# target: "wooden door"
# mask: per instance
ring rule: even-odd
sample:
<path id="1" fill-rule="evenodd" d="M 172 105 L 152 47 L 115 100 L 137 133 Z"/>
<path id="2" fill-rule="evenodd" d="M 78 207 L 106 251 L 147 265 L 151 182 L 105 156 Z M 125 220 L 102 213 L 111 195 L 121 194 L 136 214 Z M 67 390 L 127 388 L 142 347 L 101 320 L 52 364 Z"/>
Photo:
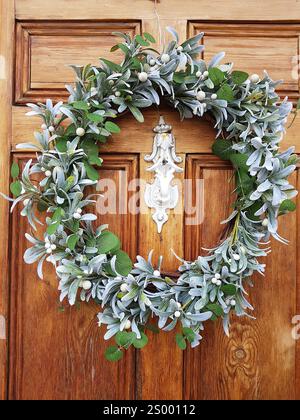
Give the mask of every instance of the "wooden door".
<path id="1" fill-rule="evenodd" d="M 1 398 L 19 399 L 300 399 L 300 343 L 292 338 L 293 316 L 300 314 L 299 283 L 299 210 L 290 217 L 281 221 L 281 233 L 290 240 L 289 248 L 274 242 L 265 278 L 255 278 L 255 288 L 250 292 L 257 320 L 234 320 L 229 340 L 223 334 L 221 325 L 211 324 L 206 328 L 204 340 L 198 348 L 183 353 L 174 343 L 174 333 L 151 335 L 150 344 L 140 352 L 129 351 L 124 360 L 116 364 L 107 363 L 103 357 L 104 348 L 103 333 L 96 325 L 97 306 L 83 305 L 78 308 L 59 310 L 57 284 L 53 271 L 49 268 L 43 282 L 37 279 L 35 267 L 24 265 L 22 256 L 26 246 L 24 234 L 28 226 L 16 211 L 10 218 L 7 202 L 0 200 L 1 239 L 0 258 L 1 270 L 0 293 L 0 362 Z M 148 0 L 97 1 L 73 0 L 0 0 L 0 191 L 8 193 L 10 161 L 15 160 L 22 164 L 29 158 L 29 154 L 16 149 L 16 143 L 32 140 L 32 133 L 40 124 L 37 119 L 24 117 L 26 102 L 44 101 L 48 96 L 55 100 L 67 97 L 64 84 L 73 80 L 72 72 L 64 64 L 96 63 L 99 56 L 109 57 L 109 50 L 114 41 L 112 33 L 117 30 L 135 34 L 146 30 L 160 39 L 154 1 Z M 205 60 L 218 51 L 227 50 L 227 61 L 233 60 L 240 69 L 261 73 L 266 67 L 274 78 L 285 78 L 285 83 L 280 87 L 282 96 L 289 95 L 295 102 L 299 95 L 299 79 L 300 3 L 295 0 L 248 1 L 246 5 L 238 0 L 223 1 L 191 0 L 157 0 L 156 5 L 162 27 L 170 25 L 176 28 L 182 39 L 204 30 Z M 191 259 L 201 253 L 201 248 L 214 245 L 220 233 L 220 221 L 229 213 L 231 167 L 210 154 L 215 132 L 206 121 L 180 121 L 175 111 L 163 109 L 167 123 L 172 123 L 177 141 L 177 153 L 183 157 L 184 177 L 204 180 L 204 189 L 201 198 L 204 220 L 196 226 L 186 226 L 182 195 L 176 214 L 172 213 L 162 235 L 158 235 L 149 213 L 138 215 L 101 215 L 101 221 L 113 224 L 112 229 L 121 236 L 124 248 L 134 257 L 138 253 L 145 256 L 153 247 L 156 256 L 164 254 L 164 270 L 174 272 L 178 264 L 170 249 Z M 145 122 L 142 126 L 129 117 L 121 119 L 122 134 L 115 136 L 108 146 L 103 147 L 104 158 L 103 176 L 117 181 L 119 197 L 126 195 L 126 182 L 145 174 L 144 154 L 150 153 L 152 145 L 152 127 L 157 124 L 157 109 L 145 112 Z M 287 132 L 285 146 L 295 144 L 300 153 L 299 138 L 300 120 Z M 300 179 L 297 171 L 292 182 L 300 188 Z"/>

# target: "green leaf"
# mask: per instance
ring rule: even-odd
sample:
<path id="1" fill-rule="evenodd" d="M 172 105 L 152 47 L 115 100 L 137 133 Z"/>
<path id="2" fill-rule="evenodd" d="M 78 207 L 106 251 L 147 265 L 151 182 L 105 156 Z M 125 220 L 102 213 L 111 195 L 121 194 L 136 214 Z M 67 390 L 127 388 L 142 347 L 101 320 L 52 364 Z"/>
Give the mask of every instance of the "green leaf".
<path id="1" fill-rule="evenodd" d="M 81 146 L 85 153 L 87 157 L 96 156 L 98 156 L 99 150 L 98 144 L 93 141 L 95 140 L 89 139 L 84 139 L 86 140 L 82 141 Z"/>
<path id="2" fill-rule="evenodd" d="M 59 207 L 58 207 L 53 214 L 52 219 L 53 222 L 58 222 L 56 221 L 60 222 L 64 213 L 63 209 Z"/>
<path id="3" fill-rule="evenodd" d="M 102 166 L 103 160 L 104 159 L 100 158 L 97 156 L 92 155 L 92 156 L 89 157 L 89 163 L 92 165 Z"/>
<path id="4" fill-rule="evenodd" d="M 246 163 L 248 159 L 248 155 L 240 153 L 236 153 L 229 156 L 232 163 L 235 168 L 239 168 L 243 170 L 248 171 L 249 168 L 247 164 Z"/>
<path id="5" fill-rule="evenodd" d="M 109 231 L 103 231 L 97 241 L 97 247 L 100 254 L 105 254 L 110 252 L 120 247 L 120 241 L 119 239 L 116 235 Z"/>
<path id="6" fill-rule="evenodd" d="M 154 37 L 149 33 L 148 32 L 144 32 L 143 35 L 145 39 L 152 43 L 155 43 L 156 41 Z"/>
<path id="7" fill-rule="evenodd" d="M 105 122 L 105 129 L 112 133 L 120 133 L 121 130 L 120 129 L 118 125 L 110 121 L 106 121 L 108 122 Z"/>
<path id="8" fill-rule="evenodd" d="M 138 349 L 142 349 L 144 347 L 148 344 L 148 338 L 145 333 L 141 332 L 141 337 L 140 339 L 136 338 L 135 339 L 133 342 L 133 346 Z"/>
<path id="9" fill-rule="evenodd" d="M 292 212 L 296 210 L 296 204 L 291 200 L 289 199 L 285 199 L 281 204 L 279 210 L 281 212 Z"/>
<path id="10" fill-rule="evenodd" d="M 138 121 L 141 123 L 145 122 L 144 121 L 144 117 L 140 110 L 132 105 L 131 104 L 127 104 L 128 108 L 129 108 L 133 115 L 136 119 Z"/>
<path id="11" fill-rule="evenodd" d="M 119 49 L 119 45 L 117 44 L 118 45 L 114 45 L 110 50 L 110 52 L 114 52 L 118 50 Z"/>
<path id="12" fill-rule="evenodd" d="M 245 72 L 241 71 L 233 71 L 231 75 L 232 80 L 234 84 L 239 85 L 243 84 L 248 78 L 249 76 L 249 74 Z"/>
<path id="13" fill-rule="evenodd" d="M 47 228 L 47 233 L 50 235 L 54 234 L 58 228 L 60 224 L 60 221 L 56 221 L 58 222 L 51 223 Z"/>
<path id="14" fill-rule="evenodd" d="M 55 143 L 56 147 L 59 152 L 63 153 L 67 152 L 67 140 L 68 140 L 66 136 L 64 136 L 56 138 Z"/>
<path id="15" fill-rule="evenodd" d="M 253 190 L 254 186 L 254 178 L 249 175 L 248 170 L 247 171 L 240 169 L 239 169 L 236 174 L 237 191 L 238 195 L 246 195 L 250 194 Z"/>
<path id="16" fill-rule="evenodd" d="M 122 68 L 121 66 L 117 64 L 112 62 L 109 60 L 102 58 L 101 57 L 101 61 L 105 64 L 113 71 L 118 73 L 122 72 Z"/>
<path id="17" fill-rule="evenodd" d="M 224 313 L 222 307 L 220 305 L 212 303 L 213 304 L 210 304 L 206 305 L 206 309 L 207 309 L 212 312 L 217 316 L 219 317 L 223 315 Z"/>
<path id="18" fill-rule="evenodd" d="M 195 333 L 191 328 L 185 327 L 182 330 L 184 335 L 187 339 L 189 342 L 193 342 L 195 338 L 196 334 Z"/>
<path id="19" fill-rule="evenodd" d="M 20 181 L 15 181 L 10 184 L 10 190 L 12 194 L 16 197 L 20 196 L 22 191 L 22 185 Z"/>
<path id="20" fill-rule="evenodd" d="M 213 82 L 214 86 L 218 86 L 222 83 L 225 78 L 225 76 L 223 72 L 219 69 L 217 67 L 213 67 L 208 70 L 209 74 L 209 79 Z"/>
<path id="21" fill-rule="evenodd" d="M 17 178 L 19 176 L 20 170 L 18 164 L 15 162 L 14 161 L 11 167 L 11 177 L 13 178 Z"/>
<path id="22" fill-rule="evenodd" d="M 105 352 L 105 358 L 110 361 L 119 361 L 123 356 L 123 352 L 116 346 L 111 346 L 107 348 Z"/>
<path id="23" fill-rule="evenodd" d="M 121 331 L 116 334 L 115 339 L 116 343 L 121 347 L 128 349 L 132 343 L 133 343 L 136 338 L 136 334 L 133 332 L 129 332 Z"/>
<path id="24" fill-rule="evenodd" d="M 76 234 L 73 234 L 69 236 L 67 240 L 67 246 L 71 251 L 74 250 L 79 238 Z"/>
<path id="25" fill-rule="evenodd" d="M 89 105 L 86 102 L 82 101 L 76 101 L 71 104 L 75 109 L 82 110 L 87 110 L 89 109 Z"/>
<path id="26" fill-rule="evenodd" d="M 115 254 L 117 258 L 116 259 L 116 268 L 117 272 L 123 276 L 127 276 L 130 272 L 132 269 L 133 265 L 131 260 L 127 253 L 121 250 L 119 250 L 114 253 Z"/>
<path id="27" fill-rule="evenodd" d="M 261 208 L 263 204 L 262 200 L 259 200 L 255 202 L 251 206 L 246 209 L 246 216 L 251 220 L 257 221 L 261 218 L 259 216 L 255 216 L 255 213 Z"/>
<path id="28" fill-rule="evenodd" d="M 87 116 L 89 120 L 95 123 L 98 123 L 103 122 L 103 116 L 99 115 L 100 114 L 88 113 Z"/>
<path id="29" fill-rule="evenodd" d="M 157 334 L 161 331 L 159 329 L 155 324 L 151 323 L 147 323 L 149 324 L 146 324 L 145 328 L 154 333 Z"/>
<path id="30" fill-rule="evenodd" d="M 48 205 L 42 200 L 40 200 L 37 204 L 37 208 L 39 212 L 42 212 L 40 213 L 44 212 L 48 209 Z"/>
<path id="31" fill-rule="evenodd" d="M 231 284 L 227 284 L 223 286 L 222 286 L 221 290 L 223 291 L 226 296 L 231 296 L 235 295 L 237 290 L 236 286 L 235 286 Z"/>
<path id="32" fill-rule="evenodd" d="M 141 35 L 136 35 L 135 38 L 136 41 L 139 45 L 144 46 L 148 46 L 150 45 L 148 41 L 144 39 Z"/>
<path id="33" fill-rule="evenodd" d="M 235 96 L 233 90 L 228 84 L 224 84 L 224 85 L 220 87 L 220 88 L 217 92 L 218 99 L 226 100 L 228 102 L 232 102 L 235 98 Z"/>
<path id="34" fill-rule="evenodd" d="M 185 350 L 187 346 L 186 343 L 186 341 L 182 334 L 176 334 L 176 342 L 178 346 L 181 350 Z"/>
<path id="35" fill-rule="evenodd" d="M 214 154 L 224 160 L 229 160 L 231 155 L 232 155 L 232 145 L 230 141 L 222 139 L 217 139 L 214 143 L 212 147 L 212 150 Z"/>
<path id="36" fill-rule="evenodd" d="M 88 178 L 94 181 L 100 180 L 99 179 L 99 175 L 98 171 L 89 163 L 90 162 L 84 161 L 84 167 L 85 167 Z"/>
<path id="37" fill-rule="evenodd" d="M 186 74 L 182 72 L 175 72 L 173 75 L 173 81 L 176 83 L 180 84 L 184 83 Z"/>

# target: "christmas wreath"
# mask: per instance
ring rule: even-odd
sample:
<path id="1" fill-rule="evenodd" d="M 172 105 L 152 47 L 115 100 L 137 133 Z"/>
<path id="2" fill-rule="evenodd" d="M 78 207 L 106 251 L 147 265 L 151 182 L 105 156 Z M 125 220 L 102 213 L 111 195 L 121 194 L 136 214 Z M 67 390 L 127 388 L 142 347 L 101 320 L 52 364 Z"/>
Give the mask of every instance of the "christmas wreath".
<path id="1" fill-rule="evenodd" d="M 207 64 L 200 58 L 204 47 L 198 43 L 204 35 L 199 34 L 179 45 L 178 36 L 172 28 L 168 28 L 174 37 L 161 54 L 150 46 L 156 40 L 148 33 L 130 38 L 127 34 L 115 33 L 124 40 L 113 47 L 112 51 L 121 50 L 124 55 L 123 63 L 117 64 L 102 58 L 99 66 L 72 66 L 76 74 L 75 87 L 67 86 L 70 95 L 68 103 L 27 104 L 31 109 L 28 115 L 40 116 L 43 123 L 39 132 L 35 133 L 36 144 L 20 144 L 19 148 L 37 152 L 37 161 L 29 160 L 21 172 L 16 162 L 12 166 L 11 192 L 14 196 L 12 209 L 22 201 L 21 215 L 27 217 L 34 233 L 37 224 L 43 224 L 38 216 L 40 212 L 47 212 L 44 236 L 40 238 L 32 233 L 25 236 L 32 245 L 25 253 L 24 259 L 27 264 L 38 262 L 38 276 L 43 279 L 42 268 L 45 260 L 53 264 L 59 279 L 60 300 L 67 298 L 71 306 L 78 301 L 94 301 L 100 306 L 99 325 L 107 324 L 106 340 L 114 337 L 116 344 L 106 348 L 106 358 L 113 361 L 121 359 L 124 349 L 145 347 L 148 340 L 146 333 L 151 317 L 156 316 L 159 328 L 169 332 L 180 322 L 183 332 L 176 335 L 176 343 L 184 350 L 189 342 L 193 348 L 199 344 L 204 322 L 222 318 L 225 331 L 228 335 L 230 313 L 250 316 L 251 305 L 247 302 L 245 286 L 251 284 L 251 276 L 256 272 L 263 274 L 266 266 L 257 260 L 270 252 L 269 236 L 286 243 L 277 233 L 279 216 L 295 209 L 292 199 L 297 193 L 287 179 L 296 168 L 297 157 L 293 148 L 283 151 L 278 149 L 292 105 L 285 99 L 281 101 L 275 90 L 279 82 L 275 82 L 265 73 L 263 77 L 233 70 L 233 64 L 219 64 L 225 53 L 220 53 Z M 217 134 L 212 150 L 220 158 L 231 161 L 235 171 L 236 188 L 232 214 L 223 222 L 228 224 L 226 239 L 192 262 L 181 260 L 180 276 L 177 280 L 161 275 L 161 261 L 154 266 L 150 254 L 147 260 L 138 255 L 134 266 L 129 257 L 121 248 L 120 239 L 104 226 L 95 226 L 96 215 L 88 211 L 95 202 L 95 196 L 87 193 L 88 188 L 97 184 L 102 160 L 99 154 L 102 144 L 121 129 L 114 121 L 118 115 L 128 111 L 140 122 L 144 121 L 142 109 L 160 104 L 162 96 L 167 104 L 178 110 L 182 119 L 209 115 L 213 119 Z"/>

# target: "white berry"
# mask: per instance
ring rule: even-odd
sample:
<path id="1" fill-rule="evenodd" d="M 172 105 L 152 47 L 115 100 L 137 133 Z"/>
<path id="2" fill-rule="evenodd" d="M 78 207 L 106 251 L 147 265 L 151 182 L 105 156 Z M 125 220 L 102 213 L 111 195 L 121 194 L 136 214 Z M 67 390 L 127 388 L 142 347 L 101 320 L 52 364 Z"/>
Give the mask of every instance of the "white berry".
<path id="1" fill-rule="evenodd" d="M 47 129 L 47 125 L 46 124 L 42 124 L 41 126 L 42 130 L 46 130 Z"/>
<path id="2" fill-rule="evenodd" d="M 116 97 L 120 97 L 121 96 L 121 92 L 120 91 L 116 91 L 115 94 Z"/>
<path id="3" fill-rule="evenodd" d="M 211 280 L 213 284 L 216 284 L 218 280 L 216 278 L 212 278 L 212 280 Z"/>
<path id="4" fill-rule="evenodd" d="M 175 302 L 177 303 L 177 307 L 180 309 L 182 306 L 180 302 Z"/>
<path id="5" fill-rule="evenodd" d="M 80 213 L 82 213 L 82 209 L 80 208 L 79 207 L 76 211 L 76 213 L 82 214 Z"/>
<path id="6" fill-rule="evenodd" d="M 220 279 L 221 277 L 222 276 L 218 273 L 216 273 L 215 276 L 216 279 Z"/>
<path id="7" fill-rule="evenodd" d="M 161 57 L 161 61 L 164 63 L 168 63 L 170 61 L 170 57 L 169 54 L 163 54 Z"/>
<path id="8" fill-rule="evenodd" d="M 131 321 L 129 320 L 127 320 L 125 324 L 124 328 L 127 330 L 131 328 Z"/>
<path id="9" fill-rule="evenodd" d="M 267 227 L 268 225 L 268 220 L 266 217 L 262 222 L 262 226 Z"/>
<path id="10" fill-rule="evenodd" d="M 157 62 L 153 59 L 149 59 L 151 60 L 149 62 L 150 66 L 154 66 L 156 63 Z"/>
<path id="11" fill-rule="evenodd" d="M 196 73 L 196 77 L 200 78 L 202 76 L 202 72 L 201 71 L 197 71 Z"/>
<path id="12" fill-rule="evenodd" d="M 66 248 L 65 251 L 66 253 L 70 253 L 71 252 L 70 248 Z"/>
<path id="13" fill-rule="evenodd" d="M 175 311 L 174 315 L 177 319 L 178 318 L 181 316 L 181 312 L 179 311 Z"/>
<path id="14" fill-rule="evenodd" d="M 217 98 L 217 94 L 212 94 L 211 97 L 212 100 L 216 100 Z"/>
<path id="15" fill-rule="evenodd" d="M 110 86 L 113 86 L 114 85 L 114 81 L 113 80 L 109 80 L 109 82 L 108 82 Z"/>
<path id="16" fill-rule="evenodd" d="M 240 255 L 238 254 L 233 254 L 233 256 L 234 260 L 239 261 L 240 259 Z"/>
<path id="17" fill-rule="evenodd" d="M 50 170 L 47 170 L 45 173 L 46 177 L 50 177 L 52 174 Z"/>
<path id="18" fill-rule="evenodd" d="M 148 79 L 148 74 L 146 72 L 142 72 L 138 74 L 138 79 L 139 77 L 140 82 L 146 82 Z"/>
<path id="19" fill-rule="evenodd" d="M 182 46 L 178 46 L 177 49 L 178 52 L 182 52 L 183 51 L 183 47 Z"/>
<path id="20" fill-rule="evenodd" d="M 222 282 L 221 280 L 217 280 L 216 284 L 217 286 L 221 286 Z"/>
<path id="21" fill-rule="evenodd" d="M 79 220 L 81 218 L 81 214 L 75 212 L 73 215 L 73 218 Z"/>
<path id="22" fill-rule="evenodd" d="M 23 205 L 26 206 L 29 204 L 30 200 L 29 199 L 25 199 L 23 202 Z"/>
<path id="23" fill-rule="evenodd" d="M 85 134 L 85 129 L 81 127 L 80 127 L 76 129 L 76 135 L 80 137 L 84 136 Z"/>
<path id="24" fill-rule="evenodd" d="M 53 253 L 52 252 L 51 247 L 49 248 L 45 251 L 49 254 Z"/>
<path id="25" fill-rule="evenodd" d="M 232 306 L 236 306 L 236 302 L 233 298 L 230 302 L 231 307 Z"/>
<path id="26" fill-rule="evenodd" d="M 250 77 L 250 81 L 255 84 L 259 82 L 260 80 L 260 78 L 258 74 L 252 74 Z"/>
<path id="27" fill-rule="evenodd" d="M 52 126 L 48 126 L 50 127 L 48 128 L 49 132 L 54 132 L 55 130 L 56 129 Z"/>
<path id="28" fill-rule="evenodd" d="M 203 73 L 203 77 L 206 78 L 209 76 L 209 72 L 208 71 L 204 71 Z"/>
<path id="29" fill-rule="evenodd" d="M 160 277 L 160 271 L 159 270 L 155 270 L 153 273 L 154 276 L 156 277 Z"/>
<path id="30" fill-rule="evenodd" d="M 52 250 L 54 250 L 58 247 L 54 244 L 52 244 L 51 247 Z"/>
<path id="31" fill-rule="evenodd" d="M 197 96 L 196 96 L 199 101 L 201 101 L 205 99 L 206 95 L 206 93 L 202 91 L 198 91 L 200 92 L 197 92 Z"/>
<path id="32" fill-rule="evenodd" d="M 120 288 L 121 292 L 125 293 L 126 291 L 127 293 L 128 288 L 127 290 L 127 285 L 128 284 L 124 283 L 122 284 L 121 284 Z"/>
<path id="33" fill-rule="evenodd" d="M 51 246 L 49 242 L 46 242 L 45 245 L 45 249 L 47 249 L 51 248 Z"/>
<path id="34" fill-rule="evenodd" d="M 84 290 L 88 290 L 92 287 L 92 283 L 88 280 L 86 280 L 82 282 L 82 287 Z"/>

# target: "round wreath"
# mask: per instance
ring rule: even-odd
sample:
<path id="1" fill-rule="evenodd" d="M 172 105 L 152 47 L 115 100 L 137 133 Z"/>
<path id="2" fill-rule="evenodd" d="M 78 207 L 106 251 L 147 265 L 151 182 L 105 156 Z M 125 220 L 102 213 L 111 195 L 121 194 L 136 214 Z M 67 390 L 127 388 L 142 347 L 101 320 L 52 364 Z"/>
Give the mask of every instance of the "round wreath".
<path id="1" fill-rule="evenodd" d="M 124 52 L 124 61 L 119 65 L 102 58 L 100 66 L 72 66 L 77 76 L 75 88 L 67 86 L 70 95 L 67 105 L 60 102 L 53 106 L 51 99 L 44 104 L 27 104 L 32 109 L 27 115 L 39 115 L 43 121 L 40 132 L 34 134 L 39 145 L 23 143 L 17 147 L 37 152 L 36 164 L 29 159 L 20 177 L 18 164 L 13 163 L 11 191 L 15 196 L 12 208 L 22 201 L 24 206 L 20 214 L 27 217 L 34 231 L 37 223 L 42 223 L 35 214 L 35 210 L 47 212 L 45 233 L 42 239 L 26 234 L 33 246 L 26 250 L 24 257 L 26 263 L 38 262 L 38 276 L 43 279 L 42 267 L 45 260 L 54 264 L 59 280 L 60 300 L 68 299 L 70 305 L 74 305 L 77 299 L 96 302 L 104 309 L 98 314 L 99 324 L 107 324 L 106 340 L 114 336 L 117 343 L 106 350 L 107 360 L 118 360 L 124 355 L 122 350 L 132 346 L 140 349 L 147 344 L 146 328 L 150 328 L 149 321 L 154 315 L 158 317 L 158 327 L 169 332 L 180 322 L 183 331 L 175 337 L 180 348 L 185 349 L 188 341 L 193 348 L 199 344 L 204 321 L 222 318 L 225 332 L 229 332 L 229 314 L 234 311 L 238 316 L 248 315 L 247 310 L 252 308 L 246 299 L 245 285 L 251 284 L 251 277 L 254 272 L 264 273 L 265 265 L 258 262 L 257 258 L 268 254 L 270 235 L 283 242 L 277 231 L 277 216 L 296 209 L 292 199 L 297 193 L 287 179 L 296 167 L 297 158 L 292 147 L 284 152 L 278 150 L 292 105 L 285 98 L 282 102 L 274 90 L 279 82 L 274 82 L 266 72 L 261 80 L 258 75 L 232 70 L 232 64 L 219 64 L 225 53 L 219 53 L 208 65 L 198 57 L 204 47 L 198 44 L 204 34 L 197 35 L 178 46 L 178 36 L 172 28 L 168 28 L 174 38 L 164 49 L 162 54 L 151 48 L 154 38 L 148 33 L 131 38 L 124 33 L 115 33 L 124 40 L 111 49 Z M 153 267 L 150 255 L 147 261 L 139 255 L 133 267 L 129 257 L 121 248 L 119 239 L 104 226 L 94 227 L 96 216 L 86 210 L 95 202 L 92 195 L 86 196 L 86 187 L 98 184 L 98 170 L 94 167 L 102 165 L 98 147 L 121 129 L 112 120 L 128 109 L 139 122 L 143 122 L 142 108 L 159 105 L 161 97 L 179 112 L 182 118 L 202 117 L 206 112 L 214 119 L 218 137 L 212 148 L 216 155 L 233 163 L 236 181 L 236 199 L 233 212 L 226 221 L 228 236 L 205 256 L 200 256 L 193 262 L 182 261 L 177 282 L 160 274 L 160 265 Z M 43 176 L 41 182 L 34 180 L 35 173 Z"/>

